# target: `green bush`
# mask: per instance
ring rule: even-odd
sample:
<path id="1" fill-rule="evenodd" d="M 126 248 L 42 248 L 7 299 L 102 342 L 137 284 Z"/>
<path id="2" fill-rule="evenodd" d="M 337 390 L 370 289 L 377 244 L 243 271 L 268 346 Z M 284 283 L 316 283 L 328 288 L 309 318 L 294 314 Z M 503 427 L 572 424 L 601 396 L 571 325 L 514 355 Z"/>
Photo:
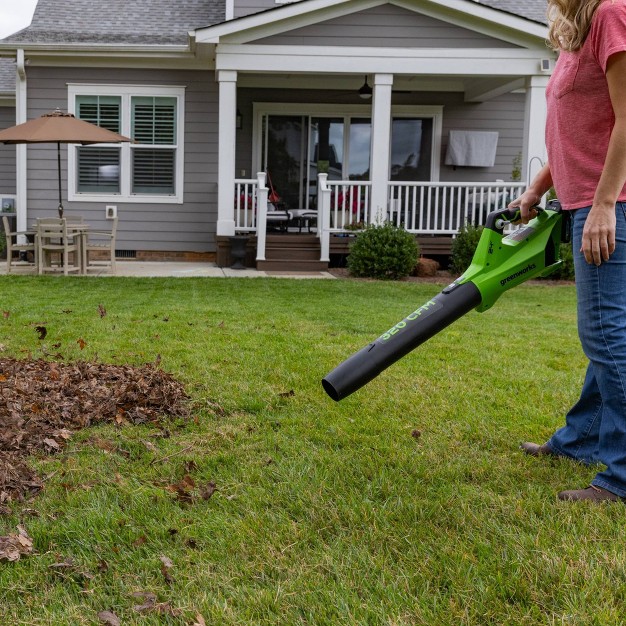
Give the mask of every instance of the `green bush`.
<path id="1" fill-rule="evenodd" d="M 450 262 L 450 268 L 453 273 L 461 274 L 469 267 L 480 239 L 483 227 L 466 224 L 459 232 L 453 241 Z"/>
<path id="2" fill-rule="evenodd" d="M 548 279 L 561 280 L 567 280 L 571 281 L 574 280 L 574 264 L 572 247 L 572 243 L 562 243 L 560 247 L 560 252 L 562 263 L 558 268 L 547 277 Z"/>
<path id="3" fill-rule="evenodd" d="M 387 223 L 381 226 L 369 226 L 359 233 L 350 249 L 348 260 L 348 268 L 351 274 L 357 277 L 366 277 L 396 280 L 410 275 L 415 268 L 419 257 L 419 248 L 413 235 L 402 229 Z"/>

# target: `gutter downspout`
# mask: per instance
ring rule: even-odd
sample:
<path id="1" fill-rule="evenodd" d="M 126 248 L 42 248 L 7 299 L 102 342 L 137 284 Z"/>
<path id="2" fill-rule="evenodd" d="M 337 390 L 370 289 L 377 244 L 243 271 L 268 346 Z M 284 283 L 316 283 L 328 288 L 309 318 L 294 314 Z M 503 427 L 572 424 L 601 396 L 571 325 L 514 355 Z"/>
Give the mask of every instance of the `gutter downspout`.
<path id="1" fill-rule="evenodd" d="M 16 149 L 16 214 L 17 230 L 22 231 L 27 230 L 27 148 L 26 144 L 17 144 Z M 16 124 L 27 122 L 27 80 L 25 66 L 25 57 L 23 49 L 18 49 L 16 61 Z"/>

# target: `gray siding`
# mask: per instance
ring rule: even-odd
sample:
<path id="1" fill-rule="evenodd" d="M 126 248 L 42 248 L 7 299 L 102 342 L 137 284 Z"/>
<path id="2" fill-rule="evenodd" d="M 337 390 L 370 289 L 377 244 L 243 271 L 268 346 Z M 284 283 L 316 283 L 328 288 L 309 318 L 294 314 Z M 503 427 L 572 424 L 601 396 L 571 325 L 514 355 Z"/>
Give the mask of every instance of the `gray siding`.
<path id="1" fill-rule="evenodd" d="M 16 192 L 16 147 L 13 145 L 8 145 L 0 144 L 0 196 L 3 194 L 9 194 L 14 195 Z M 0 107 L 0 130 L 10 127 L 15 125 L 15 109 L 12 107 Z"/>
<path id="2" fill-rule="evenodd" d="M 492 182 L 499 178 L 510 182 L 513 160 L 523 147 L 523 137 L 525 96 L 521 94 L 508 94 L 483 103 L 465 103 L 461 93 L 399 93 L 394 94 L 393 105 L 443 105 L 442 141 L 440 178 L 444 182 Z M 244 169 L 248 177 L 254 177 L 255 173 L 251 171 L 252 165 L 252 102 L 267 102 L 302 103 L 303 115 L 307 110 L 307 102 L 337 102 L 335 92 L 324 96 L 325 92 L 317 90 L 289 90 L 273 91 L 269 89 L 240 89 L 238 93 L 238 107 L 243 115 L 243 127 L 237 134 L 237 176 Z M 498 131 L 499 135 L 498 147 L 494 166 L 489 168 L 465 167 L 454 167 L 444 165 L 449 129 L 479 130 Z M 341 102 L 352 102 L 342 98 Z M 352 103 L 358 103 L 356 98 Z"/>
<path id="3" fill-rule="evenodd" d="M 185 153 L 184 204 L 166 204 L 110 202 L 67 202 L 67 150 L 62 147 L 62 169 L 63 201 L 67 214 L 82 214 L 90 225 L 97 227 L 108 227 L 104 217 L 106 204 L 116 204 L 118 208 L 118 249 L 131 250 L 194 251 L 200 252 L 215 251 L 215 227 L 217 216 L 217 171 L 218 117 L 217 86 L 212 72 L 63 68 L 30 68 L 28 72 L 29 88 L 29 103 L 28 118 L 34 118 L 57 107 L 67 110 L 67 83 L 84 83 L 185 86 Z M 28 220 L 55 214 L 58 201 L 56 162 L 56 146 L 43 144 L 28 146 Z"/>
<path id="4" fill-rule="evenodd" d="M 275 0 L 235 0 L 234 5 L 234 17 L 237 18 L 280 6 L 275 3 Z"/>
<path id="5" fill-rule="evenodd" d="M 538 23 L 547 23 L 546 12 L 546 0 L 467 0 L 468 4 L 472 2 L 478 2 L 483 5 L 491 7 L 501 12 L 520 16 Z M 234 17 L 240 17 L 280 6 L 273 0 L 235 0 L 234 7 Z"/>
<path id="6" fill-rule="evenodd" d="M 512 44 L 411 11 L 392 5 L 387 4 L 273 36 L 258 40 L 254 43 L 281 45 L 356 46 L 418 48 L 493 48 L 516 47 Z"/>

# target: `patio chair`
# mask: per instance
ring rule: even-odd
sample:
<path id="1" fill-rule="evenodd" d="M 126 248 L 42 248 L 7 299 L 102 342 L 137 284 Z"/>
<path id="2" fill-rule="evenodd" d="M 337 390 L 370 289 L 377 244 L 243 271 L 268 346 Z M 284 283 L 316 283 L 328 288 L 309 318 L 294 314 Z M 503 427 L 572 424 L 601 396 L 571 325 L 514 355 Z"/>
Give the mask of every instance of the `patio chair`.
<path id="1" fill-rule="evenodd" d="M 7 273 L 11 272 L 12 268 L 23 266 L 36 268 L 35 240 L 35 235 L 34 231 L 11 231 L 11 229 L 8 217 L 2 216 L 5 234 L 7 269 Z M 26 242 L 18 243 L 18 236 L 26 238 Z M 31 254 L 32 261 L 23 260 L 29 253 Z M 15 253 L 19 254 L 16 259 L 12 258 Z"/>
<path id="2" fill-rule="evenodd" d="M 112 220 L 112 227 L 111 231 L 106 231 L 88 230 L 85 247 L 86 261 L 86 270 L 95 269 L 110 268 L 111 273 L 115 274 L 116 270 L 115 261 L 115 247 L 118 218 L 117 217 Z M 94 253 L 93 258 L 90 253 Z"/>
<path id="3" fill-rule="evenodd" d="M 40 274 L 48 272 L 62 272 L 65 276 L 72 272 L 81 272 L 80 258 L 79 233 L 68 232 L 68 226 L 65 219 L 53 218 L 37 219 L 37 247 L 38 269 Z M 72 263 L 70 263 L 70 254 L 72 254 Z M 58 256 L 60 261 L 53 261 Z"/>

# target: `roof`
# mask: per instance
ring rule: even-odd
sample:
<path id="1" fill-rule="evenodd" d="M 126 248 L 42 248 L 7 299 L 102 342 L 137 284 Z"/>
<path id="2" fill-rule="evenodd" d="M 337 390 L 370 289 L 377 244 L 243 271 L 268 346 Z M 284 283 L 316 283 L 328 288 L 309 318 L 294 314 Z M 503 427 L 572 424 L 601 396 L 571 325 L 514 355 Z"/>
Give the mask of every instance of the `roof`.
<path id="1" fill-rule="evenodd" d="M 3 39 L 1 43 L 40 43 L 69 44 L 76 43 L 154 45 L 188 45 L 188 31 L 222 22 L 225 18 L 225 0 L 187 0 L 176 2 L 169 0 L 109 0 L 104 6 L 93 0 L 38 0 L 31 24 L 26 28 Z"/>
<path id="2" fill-rule="evenodd" d="M 547 24 L 547 0 L 472 0 L 475 2 L 492 8 L 537 22 Z"/>
<path id="3" fill-rule="evenodd" d="M 183 45 L 188 44 L 188 32 L 224 22 L 226 0 L 181 0 L 177 2 L 170 0 L 109 0 L 104 7 L 93 0 L 38 0 L 31 25 L 3 39 L 2 43 L 76 44 Z M 540 23 L 546 24 L 546 0 L 467 0 Z M 267 11 L 278 11 L 286 5 L 279 5 Z"/>

